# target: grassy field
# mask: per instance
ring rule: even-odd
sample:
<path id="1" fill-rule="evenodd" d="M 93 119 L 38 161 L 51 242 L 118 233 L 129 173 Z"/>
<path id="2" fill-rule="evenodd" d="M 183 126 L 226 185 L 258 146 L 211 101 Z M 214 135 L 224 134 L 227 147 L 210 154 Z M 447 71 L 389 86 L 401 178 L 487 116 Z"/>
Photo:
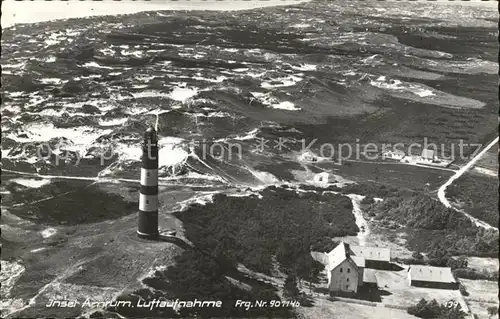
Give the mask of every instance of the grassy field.
<path id="1" fill-rule="evenodd" d="M 479 159 L 475 166 L 476 167 L 484 168 L 487 169 L 495 171 L 498 173 L 499 165 L 498 160 L 499 150 L 498 146 L 494 146 L 487 152 L 485 153 L 481 159 Z"/>
<path id="2" fill-rule="evenodd" d="M 498 318 L 498 316 L 490 317 L 487 312 L 487 308 L 493 306 L 499 307 L 498 296 L 498 283 L 493 281 L 477 280 L 460 279 L 460 281 L 470 295 L 465 298 L 472 312 L 477 315 L 479 319 L 494 318 Z"/>
<path id="3" fill-rule="evenodd" d="M 333 173 L 345 176 L 354 181 L 359 182 L 373 181 L 384 185 L 403 189 L 418 190 L 430 193 L 438 189 L 440 185 L 444 183 L 448 177 L 452 175 L 452 172 L 443 170 L 393 163 L 382 164 L 376 163 L 350 162 L 346 165 L 339 166 L 332 166 L 332 164 L 318 164 L 317 166 L 327 169 L 333 168 L 337 170 Z"/>
<path id="4" fill-rule="evenodd" d="M 490 271 L 490 272 L 497 271 L 498 271 L 499 267 L 499 262 L 498 258 L 493 258 L 473 257 L 468 257 L 467 259 L 469 268 L 472 268 L 480 270 L 484 269 Z"/>
<path id="5" fill-rule="evenodd" d="M 141 288 L 140 279 L 153 267 L 170 265 L 173 261 L 173 257 L 180 254 L 180 250 L 175 244 L 164 242 L 147 242 L 136 237 L 137 220 L 136 215 L 138 194 L 135 185 L 117 184 L 92 184 L 93 188 L 87 187 L 88 182 L 76 181 L 59 181 L 37 188 L 28 188 L 12 183 L 7 203 L 13 205 L 28 201 L 43 200 L 44 205 L 33 204 L 38 210 L 20 206 L 15 209 L 2 208 L 2 260 L 13 258 L 21 260 L 25 270 L 15 282 L 11 291 L 13 298 L 18 298 L 22 301 L 34 297 L 35 304 L 17 315 L 28 317 L 77 317 L 80 313 L 80 307 L 72 308 L 45 308 L 45 302 L 63 294 L 69 299 L 76 299 L 82 303 L 86 297 L 96 301 L 110 300 L 120 290 Z M 172 198 L 180 200 L 195 193 L 184 189 L 181 195 L 179 189 L 161 189 L 160 200 L 160 212 L 159 223 L 160 230 L 173 229 L 182 237 L 182 225 L 173 215 L 165 213 L 175 207 Z M 19 308 L 6 302 L 6 313 Z M 79 204 L 80 214 L 74 215 L 75 207 L 72 202 Z M 86 199 L 84 195 L 92 195 L 92 199 Z M 3 185 L 9 181 L 4 178 Z M 40 290 L 46 285 L 46 289 Z"/>
<path id="6" fill-rule="evenodd" d="M 23 218 L 45 224 L 52 225 L 79 225 L 87 223 L 92 223 L 121 217 L 132 213 L 137 210 L 137 203 L 124 201 L 123 198 L 117 195 L 104 193 L 99 189 L 99 185 L 90 182 L 82 181 L 57 181 L 38 188 L 29 188 L 21 186 L 15 183 L 10 184 L 6 187 L 12 194 L 10 200 L 21 205 L 16 207 L 11 208 L 12 212 Z M 89 200 L 79 200 L 84 198 Z M 78 212 L 78 214 L 71 213 Z"/>
<path id="7" fill-rule="evenodd" d="M 160 265 L 165 266 L 172 264 L 174 257 L 181 252 L 175 245 L 165 242 L 147 242 L 136 237 L 136 214 L 119 219 L 86 225 L 54 227 L 56 234 L 45 239 L 38 231 L 27 232 L 25 236 L 17 236 L 27 224 L 22 222 L 14 227 L 2 227 L 2 238 L 9 241 L 11 256 L 22 260 L 26 270 L 17 281 L 11 292 L 13 297 L 25 300 L 33 298 L 36 303 L 16 315 L 20 317 L 77 317 L 80 313 L 80 307 L 72 308 L 45 308 L 47 301 L 63 294 L 69 299 L 74 298 L 81 303 L 87 298 L 97 301 L 108 300 L 111 293 L 127 289 L 139 289 L 141 285 L 140 280 L 150 269 Z M 160 218 L 160 228 L 169 228 L 173 226 L 164 218 Z M 36 225 L 40 231 L 45 227 Z M 3 223 L 5 218 L 2 213 Z"/>

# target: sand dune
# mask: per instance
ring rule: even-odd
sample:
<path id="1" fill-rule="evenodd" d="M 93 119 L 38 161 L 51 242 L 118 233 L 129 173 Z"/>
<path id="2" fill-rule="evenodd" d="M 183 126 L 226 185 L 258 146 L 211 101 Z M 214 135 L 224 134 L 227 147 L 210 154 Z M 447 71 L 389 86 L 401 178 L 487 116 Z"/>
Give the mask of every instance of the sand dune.
<path id="1" fill-rule="evenodd" d="M 290 5 L 309 1 L 307 0 L 295 0 L 243 1 L 233 0 L 229 1 L 201 0 L 179 1 L 166 1 L 153 0 L 151 1 L 122 1 L 118 3 L 110 1 L 96 2 L 82 2 L 78 1 L 64 2 L 57 1 L 51 2 L 30 2 L 30 3 L 14 1 L 4 1 L 2 5 L 1 27 L 6 28 L 21 23 L 33 23 L 53 20 L 94 16 L 108 15 L 127 14 L 146 11 L 169 10 L 219 10 L 224 11 L 239 10 L 280 5 Z"/>

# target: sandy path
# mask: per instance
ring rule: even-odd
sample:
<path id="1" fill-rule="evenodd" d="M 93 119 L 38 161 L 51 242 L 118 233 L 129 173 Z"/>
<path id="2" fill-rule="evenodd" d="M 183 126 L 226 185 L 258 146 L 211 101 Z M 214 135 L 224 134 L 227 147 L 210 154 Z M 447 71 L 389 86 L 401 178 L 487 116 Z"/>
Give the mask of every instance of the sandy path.
<path id="1" fill-rule="evenodd" d="M 350 198 L 352 202 L 353 206 L 353 212 L 355 219 L 357 225 L 360 230 L 357 234 L 358 243 L 361 247 L 366 245 L 366 240 L 369 234 L 368 224 L 363 215 L 362 208 L 361 210 L 360 202 L 365 196 L 360 195 L 356 194 L 349 194 L 345 196 Z M 364 228 L 364 232 L 360 229 Z"/>
<path id="2" fill-rule="evenodd" d="M 446 191 L 446 188 L 450 185 L 467 171 L 472 168 L 477 161 L 492 147 L 497 143 L 498 145 L 499 137 L 497 137 L 472 159 L 452 176 L 451 176 L 449 180 L 439 188 L 438 193 L 438 197 L 441 202 L 447 207 L 452 207 L 451 203 L 448 200 L 445 195 Z M 478 219 L 473 217 L 462 210 L 458 210 L 472 220 L 477 226 L 482 227 L 489 229 L 491 228 L 498 229 Z"/>

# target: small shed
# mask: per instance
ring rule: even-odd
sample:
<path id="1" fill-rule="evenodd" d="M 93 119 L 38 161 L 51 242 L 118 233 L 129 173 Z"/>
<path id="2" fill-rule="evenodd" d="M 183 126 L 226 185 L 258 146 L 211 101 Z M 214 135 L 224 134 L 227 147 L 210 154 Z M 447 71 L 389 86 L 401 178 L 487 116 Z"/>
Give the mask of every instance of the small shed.
<path id="1" fill-rule="evenodd" d="M 335 183 L 335 179 L 333 175 L 327 172 L 323 172 L 315 175 L 313 179 L 314 183 L 317 184 L 326 185 L 331 183 Z"/>

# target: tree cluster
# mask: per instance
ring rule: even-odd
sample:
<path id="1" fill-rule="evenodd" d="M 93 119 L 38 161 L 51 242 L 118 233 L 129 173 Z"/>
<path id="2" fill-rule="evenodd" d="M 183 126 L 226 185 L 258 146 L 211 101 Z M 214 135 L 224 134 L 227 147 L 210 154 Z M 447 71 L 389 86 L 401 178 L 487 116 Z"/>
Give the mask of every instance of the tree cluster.
<path id="1" fill-rule="evenodd" d="M 498 315 L 498 307 L 494 306 L 491 306 L 487 308 L 487 310 L 489 317 L 490 318 L 495 315 Z"/>
<path id="2" fill-rule="evenodd" d="M 479 271 L 475 269 L 469 268 L 460 268 L 452 270 L 455 276 L 456 277 L 474 280 L 485 280 L 498 281 L 499 279 L 499 274 L 498 270 L 494 271 L 489 271 L 485 269 Z"/>
<path id="3" fill-rule="evenodd" d="M 420 318 L 431 319 L 465 319 L 465 314 L 460 308 L 460 306 L 454 307 L 448 307 L 445 305 L 440 305 L 435 299 L 428 301 L 423 298 L 414 306 L 409 307 L 407 311 L 410 314 Z"/>

